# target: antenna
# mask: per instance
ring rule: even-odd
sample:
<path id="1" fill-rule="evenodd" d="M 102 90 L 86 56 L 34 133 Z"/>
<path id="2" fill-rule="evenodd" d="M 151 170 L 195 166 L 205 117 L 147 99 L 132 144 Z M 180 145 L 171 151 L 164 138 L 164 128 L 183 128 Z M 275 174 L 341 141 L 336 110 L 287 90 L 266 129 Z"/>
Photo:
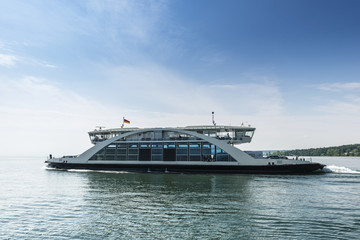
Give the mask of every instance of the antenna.
<path id="1" fill-rule="evenodd" d="M 103 129 L 104 128 L 106 127 L 104 126 L 96 126 L 96 129 L 97 127 L 99 131 Z"/>
<path id="2" fill-rule="evenodd" d="M 212 112 L 212 122 L 215 127 L 216 125 L 214 118 L 214 112 Z"/>

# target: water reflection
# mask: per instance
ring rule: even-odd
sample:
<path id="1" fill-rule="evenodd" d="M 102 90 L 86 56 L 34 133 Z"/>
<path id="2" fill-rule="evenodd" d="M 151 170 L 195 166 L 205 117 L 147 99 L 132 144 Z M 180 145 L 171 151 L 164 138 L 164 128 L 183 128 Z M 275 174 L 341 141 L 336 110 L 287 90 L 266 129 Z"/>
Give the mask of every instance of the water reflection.
<path id="1" fill-rule="evenodd" d="M 262 239 L 266 238 L 281 239 L 292 237 L 298 239 L 330 238 L 334 236 L 341 236 L 345 239 L 350 239 L 357 235 L 359 214 L 358 206 L 359 192 L 359 175 L 339 174 L 304 175 L 239 175 L 203 174 L 176 174 L 108 173 L 89 171 L 78 172 L 50 172 L 49 177 L 56 196 L 64 196 L 64 187 L 68 188 L 61 206 L 67 199 L 61 222 L 67 224 L 70 210 L 77 211 L 76 225 L 69 227 L 71 238 L 84 239 L 109 238 L 114 239 L 237 239 Z"/>
<path id="2" fill-rule="evenodd" d="M 252 215 L 252 209 L 248 207 L 249 197 L 248 183 L 252 176 L 246 175 L 169 174 L 147 174 L 131 173 L 119 174 L 93 173 L 84 174 L 88 180 L 87 193 L 83 198 L 90 209 L 96 209 L 96 214 L 89 214 L 90 221 L 95 223 L 91 228 L 96 228 L 100 225 L 106 224 L 113 232 L 121 233 L 122 237 L 134 237 L 135 231 L 138 237 L 158 237 L 162 234 L 169 236 L 175 235 L 180 238 L 186 238 L 190 233 L 192 237 L 203 236 L 203 232 L 220 237 L 232 233 L 236 233 L 235 229 L 242 225 L 243 233 L 250 233 L 251 227 L 244 224 L 248 216 Z"/>

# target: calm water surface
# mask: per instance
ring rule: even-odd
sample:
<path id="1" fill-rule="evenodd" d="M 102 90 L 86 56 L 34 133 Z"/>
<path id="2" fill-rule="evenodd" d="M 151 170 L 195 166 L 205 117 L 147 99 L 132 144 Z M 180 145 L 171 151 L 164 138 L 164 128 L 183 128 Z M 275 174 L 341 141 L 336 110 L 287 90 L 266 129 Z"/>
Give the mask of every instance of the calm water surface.
<path id="1" fill-rule="evenodd" d="M 316 161 L 329 165 L 322 174 L 293 176 L 287 175 L 271 175 L 178 174 L 146 174 L 119 172 L 108 173 L 92 171 L 63 171 L 46 169 L 42 158 L 10 158 L 0 157 L 0 239 L 359 239 L 360 233 L 360 158 L 312 158 Z"/>

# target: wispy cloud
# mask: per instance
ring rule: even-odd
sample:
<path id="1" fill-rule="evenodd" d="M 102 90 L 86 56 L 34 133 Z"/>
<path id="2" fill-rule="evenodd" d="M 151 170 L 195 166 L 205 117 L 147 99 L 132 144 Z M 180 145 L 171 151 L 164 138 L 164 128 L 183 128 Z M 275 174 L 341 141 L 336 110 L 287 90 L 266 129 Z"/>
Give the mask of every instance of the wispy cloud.
<path id="1" fill-rule="evenodd" d="M 350 91 L 360 89 L 360 82 L 347 82 L 341 83 L 343 82 L 339 82 L 337 83 L 323 84 L 318 86 L 319 89 L 327 91 L 339 92 L 342 91 Z"/>
<path id="2" fill-rule="evenodd" d="M 105 17 L 107 20 L 105 25 L 97 26 L 112 36 L 117 38 L 125 35 L 130 36 L 139 40 L 146 40 L 149 38 L 149 34 L 153 31 L 161 17 L 163 12 L 166 8 L 166 1 L 146 1 L 142 0 L 138 1 L 120 0 L 90 0 L 87 5 L 88 10 L 96 14 L 97 18 Z M 96 21 L 97 23 L 101 22 Z"/>
<path id="3" fill-rule="evenodd" d="M 15 66 L 17 61 L 18 61 L 18 58 L 14 55 L 4 54 L 0 54 L 0 64 L 1 66 L 10 67 Z"/>
<path id="4" fill-rule="evenodd" d="M 8 54 L 0 54 L 0 66 L 10 67 L 14 67 L 18 65 L 19 64 L 31 65 L 35 66 L 39 66 L 47 68 L 55 68 L 57 67 L 53 64 L 49 63 L 45 61 L 39 60 L 29 57 L 25 57 Z"/>
<path id="5" fill-rule="evenodd" d="M 206 64 L 204 65 L 211 66 L 215 66 L 222 63 L 226 60 L 225 56 L 224 56 L 221 54 L 214 54 L 211 56 L 202 57 L 200 60 Z"/>
<path id="6" fill-rule="evenodd" d="M 106 78 L 113 79 L 111 94 L 115 94 L 120 89 L 122 98 L 128 99 L 128 104 L 152 111 L 159 111 L 159 109 L 164 112 L 193 114 L 201 112 L 205 114 L 212 111 L 222 112 L 224 114 L 238 115 L 239 114 L 277 114 L 282 111 L 282 97 L 281 92 L 276 85 L 262 82 L 256 83 L 222 84 L 212 85 L 205 83 L 200 83 L 184 76 L 178 73 L 156 65 L 149 65 L 147 66 L 124 66 L 107 69 Z"/>
<path id="7" fill-rule="evenodd" d="M 319 85 L 318 88 L 319 90 L 331 92 L 333 93 L 331 97 L 327 97 L 323 96 L 326 100 L 326 102 L 316 107 L 317 110 L 324 113 L 329 114 L 335 115 L 340 114 L 354 116 L 360 116 L 360 96 L 359 92 L 360 88 L 360 82 L 338 82 L 336 83 L 332 83 Z"/>
<path id="8" fill-rule="evenodd" d="M 316 109 L 321 112 L 332 115 L 340 115 L 338 114 L 349 116 L 360 116 L 360 102 L 359 98 L 357 98 L 352 101 L 350 101 L 330 100 L 326 105 L 317 106 Z"/>
<path id="9" fill-rule="evenodd" d="M 48 150 L 56 153 L 69 151 L 76 154 L 90 146 L 84 133 L 101 122 L 107 123 L 107 118 L 117 111 L 98 103 L 94 100 L 88 99 L 66 89 L 60 88 L 62 86 L 46 79 L 29 76 L 20 79 L 0 80 L 0 130 L 5 137 L 0 139 L 0 144 L 5 147 L 1 150 L 1 154 L 13 154 L 17 151 L 15 142 L 17 138 L 27 139 L 28 143 L 22 147 L 22 152 L 17 154 L 48 154 Z M 72 146 L 75 140 L 77 146 Z"/>

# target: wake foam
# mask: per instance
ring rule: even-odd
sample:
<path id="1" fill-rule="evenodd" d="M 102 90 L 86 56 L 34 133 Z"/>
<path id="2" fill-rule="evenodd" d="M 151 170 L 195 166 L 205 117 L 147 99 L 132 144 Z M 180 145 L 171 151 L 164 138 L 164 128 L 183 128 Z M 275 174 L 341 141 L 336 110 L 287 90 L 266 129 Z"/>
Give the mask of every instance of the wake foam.
<path id="1" fill-rule="evenodd" d="M 355 171 L 351 169 L 344 167 L 337 166 L 333 165 L 328 165 L 330 166 L 325 166 L 322 171 L 328 173 L 334 173 L 351 174 L 360 174 L 360 171 Z"/>
<path id="2" fill-rule="evenodd" d="M 120 174 L 125 173 L 130 173 L 126 171 L 119 171 L 103 170 L 98 170 L 82 169 L 69 169 L 66 171 L 70 172 L 85 173 L 89 172 L 106 173 Z"/>
<path id="3" fill-rule="evenodd" d="M 110 173 L 117 174 L 130 173 L 132 172 L 125 171 L 121 171 L 103 170 L 99 170 L 81 169 L 64 169 L 54 168 L 46 166 L 43 166 L 42 169 L 50 171 L 65 171 L 69 172 L 84 173 L 94 172 L 101 173 Z"/>

